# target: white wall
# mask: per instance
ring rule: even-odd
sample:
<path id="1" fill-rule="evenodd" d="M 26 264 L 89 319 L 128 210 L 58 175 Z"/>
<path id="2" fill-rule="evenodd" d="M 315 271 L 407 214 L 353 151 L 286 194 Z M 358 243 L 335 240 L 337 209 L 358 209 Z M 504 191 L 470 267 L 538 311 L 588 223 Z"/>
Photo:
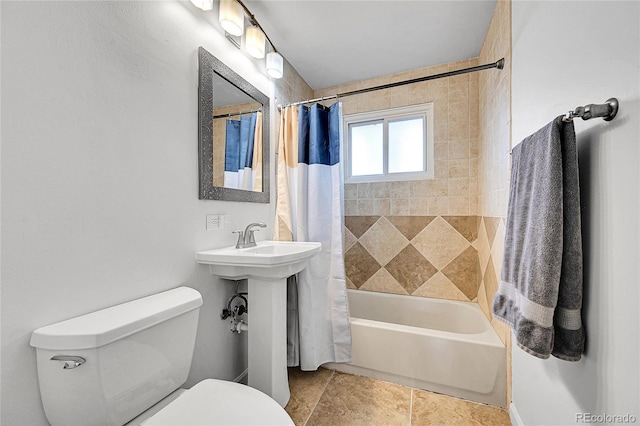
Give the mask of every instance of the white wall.
<path id="1" fill-rule="evenodd" d="M 194 252 L 235 243 L 231 231 L 259 219 L 271 225 L 260 237 L 270 237 L 273 205 L 198 201 L 197 150 L 197 47 L 202 45 L 269 96 L 273 90 L 260 62 L 254 61 L 230 45 L 218 31 L 214 13 L 202 13 L 187 2 L 1 2 L 2 60 L 2 416 L 2 425 L 46 425 L 39 396 L 34 351 L 29 345 L 30 332 L 38 327 L 184 284 L 200 290 L 204 297 L 195 356 L 188 386 L 206 377 L 233 379 L 246 368 L 246 338 L 228 332 L 227 323 L 219 320 L 219 313 L 233 290 L 232 284 L 212 277 L 205 266 L 195 264 Z M 228 231 L 205 231 L 206 213 L 227 213 L 231 222 Z"/>
<path id="2" fill-rule="evenodd" d="M 576 424 L 576 413 L 620 415 L 633 414 L 640 422 L 639 367 L 639 319 L 638 315 L 640 271 L 639 239 L 640 193 L 639 105 L 640 91 L 640 3 L 607 1 L 561 2 L 513 2 L 512 9 L 512 129 L 514 142 L 518 142 L 559 115 L 580 105 L 603 102 L 610 97 L 618 97 L 621 106 L 618 118 L 608 123 L 598 118 L 588 121 L 574 120 L 578 139 L 586 274 L 585 279 L 584 321 L 587 335 L 586 354 L 579 363 L 571 363 L 555 359 L 540 360 L 513 347 L 513 403 L 525 425 L 559 425 Z"/>

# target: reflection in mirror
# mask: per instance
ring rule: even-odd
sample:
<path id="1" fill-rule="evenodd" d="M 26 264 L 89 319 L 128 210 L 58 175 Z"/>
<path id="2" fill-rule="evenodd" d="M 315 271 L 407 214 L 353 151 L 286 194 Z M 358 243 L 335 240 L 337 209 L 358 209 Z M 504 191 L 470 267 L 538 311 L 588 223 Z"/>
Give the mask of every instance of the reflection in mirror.
<path id="1" fill-rule="evenodd" d="M 269 143 L 268 139 L 269 107 L 269 99 L 245 80 L 201 47 L 199 51 L 200 69 L 199 101 L 200 131 L 199 137 L 200 199 L 258 202 L 269 203 Z"/>
<path id="2" fill-rule="evenodd" d="M 213 124 L 213 186 L 262 192 L 261 162 L 262 134 L 262 105 L 254 100 L 221 77 L 215 73 L 214 78 Z"/>

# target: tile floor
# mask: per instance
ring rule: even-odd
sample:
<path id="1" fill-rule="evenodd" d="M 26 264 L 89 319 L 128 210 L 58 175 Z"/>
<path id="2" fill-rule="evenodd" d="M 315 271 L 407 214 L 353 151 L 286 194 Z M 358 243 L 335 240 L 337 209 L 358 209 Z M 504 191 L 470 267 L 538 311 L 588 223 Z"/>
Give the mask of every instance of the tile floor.
<path id="1" fill-rule="evenodd" d="M 297 426 L 313 426 L 317 425 L 340 426 L 360 425 L 364 426 L 391 425 L 471 425 L 510 426 L 510 420 L 507 412 L 502 409 L 391 383 L 337 372 L 321 368 L 314 372 L 304 372 L 296 368 L 289 368 L 289 379 L 291 398 L 286 409 Z"/>

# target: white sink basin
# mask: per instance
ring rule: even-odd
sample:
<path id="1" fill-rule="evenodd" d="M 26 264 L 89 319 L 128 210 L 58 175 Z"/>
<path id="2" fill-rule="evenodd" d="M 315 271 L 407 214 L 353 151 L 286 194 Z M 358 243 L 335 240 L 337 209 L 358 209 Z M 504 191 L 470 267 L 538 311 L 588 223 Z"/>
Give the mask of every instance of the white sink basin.
<path id="1" fill-rule="evenodd" d="M 309 259 L 321 250 L 321 243 L 316 242 L 259 241 L 256 247 L 236 249 L 235 246 L 205 251 L 196 253 L 196 259 L 198 263 L 210 265 L 211 273 L 223 278 L 236 280 L 254 277 L 262 279 L 283 279 L 299 272 L 306 267 Z"/>

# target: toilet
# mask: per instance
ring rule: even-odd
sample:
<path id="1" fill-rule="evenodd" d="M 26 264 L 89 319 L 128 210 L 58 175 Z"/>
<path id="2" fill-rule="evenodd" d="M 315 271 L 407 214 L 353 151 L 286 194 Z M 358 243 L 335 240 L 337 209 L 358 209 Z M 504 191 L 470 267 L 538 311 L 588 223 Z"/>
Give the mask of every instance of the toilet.
<path id="1" fill-rule="evenodd" d="M 36 350 L 38 375 L 41 397 L 47 419 L 54 426 L 88 425 L 166 426 L 213 425 L 290 425 L 294 424 L 283 408 L 266 394 L 242 384 L 208 378 L 186 390 L 180 388 L 187 380 L 194 348 L 199 310 L 202 304 L 201 294 L 192 288 L 180 287 L 37 329 L 32 334 L 30 343 Z"/>

